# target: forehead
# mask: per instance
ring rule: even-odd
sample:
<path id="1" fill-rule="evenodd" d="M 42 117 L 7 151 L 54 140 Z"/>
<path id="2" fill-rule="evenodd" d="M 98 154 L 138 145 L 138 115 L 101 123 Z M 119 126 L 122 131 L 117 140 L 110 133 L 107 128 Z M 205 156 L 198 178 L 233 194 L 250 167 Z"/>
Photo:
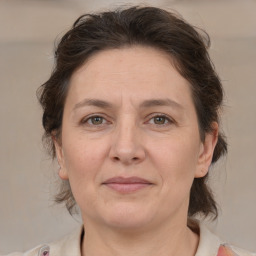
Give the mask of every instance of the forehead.
<path id="1" fill-rule="evenodd" d="M 169 96 L 177 101 L 191 101 L 190 85 L 188 81 L 182 77 L 173 65 L 173 61 L 169 55 L 155 48 L 142 46 L 134 46 L 120 49 L 112 49 L 101 51 L 94 55 L 82 65 L 79 69 L 75 71 L 71 78 L 70 83 L 69 97 L 76 98 L 77 101 L 82 100 L 82 98 L 89 95 L 93 97 L 104 97 L 108 99 L 116 97 L 116 101 L 121 95 L 123 99 L 127 97 L 138 99 L 143 98 L 165 98 Z"/>
<path id="2" fill-rule="evenodd" d="M 151 75 L 151 79 L 161 73 L 165 73 L 167 69 L 173 68 L 173 65 L 171 56 L 164 52 L 158 49 L 152 47 L 146 46 L 129 46 L 117 49 L 109 49 L 100 51 L 93 55 L 77 70 L 73 74 L 71 78 L 71 82 L 77 79 L 81 74 L 85 72 L 90 73 L 93 75 L 97 75 L 94 79 L 98 79 L 107 78 L 111 76 L 113 77 L 111 78 L 134 74 L 135 75 L 141 74 L 141 79 L 148 71 L 152 71 Z M 139 76 L 135 77 L 139 79 Z M 158 80 L 161 77 L 157 77 Z"/>

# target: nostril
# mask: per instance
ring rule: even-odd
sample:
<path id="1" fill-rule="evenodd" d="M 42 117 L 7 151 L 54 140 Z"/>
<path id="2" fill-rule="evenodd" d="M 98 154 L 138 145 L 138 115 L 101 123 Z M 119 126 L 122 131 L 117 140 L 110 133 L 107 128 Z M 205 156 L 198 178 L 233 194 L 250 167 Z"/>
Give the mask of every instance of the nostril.
<path id="1" fill-rule="evenodd" d="M 134 158 L 130 158 L 130 160 L 131 162 L 135 162 L 139 160 L 139 158 L 137 157 L 132 157 Z M 116 156 L 112 158 L 114 159 L 112 160 L 116 161 L 120 161 L 122 160 L 118 157 Z M 129 161 L 128 158 L 127 161 Z"/>

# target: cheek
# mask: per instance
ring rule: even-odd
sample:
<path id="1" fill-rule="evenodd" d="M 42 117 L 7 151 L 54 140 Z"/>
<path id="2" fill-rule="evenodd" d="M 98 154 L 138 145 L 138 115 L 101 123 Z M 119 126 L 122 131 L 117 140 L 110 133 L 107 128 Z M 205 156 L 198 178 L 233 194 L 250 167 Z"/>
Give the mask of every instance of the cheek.
<path id="1" fill-rule="evenodd" d="M 70 180 L 77 183 L 88 182 L 96 177 L 100 169 L 100 167 L 103 163 L 107 153 L 107 143 L 100 142 L 96 140 L 87 139 L 83 135 L 74 137 L 64 140 L 63 144 L 64 152 L 64 156 L 66 167 L 68 174 Z"/>
<path id="2" fill-rule="evenodd" d="M 194 174 L 196 170 L 198 157 L 198 142 L 191 139 L 185 136 L 177 136 L 174 138 L 169 138 L 161 141 L 157 143 L 153 142 L 151 146 L 151 157 L 153 164 L 161 177 L 163 184 L 165 184 L 169 187 L 175 188 L 179 186 L 179 188 L 189 188 L 192 183 L 194 178 Z"/>
<path id="3" fill-rule="evenodd" d="M 97 201 L 96 192 L 97 186 L 104 161 L 107 149 L 104 145 L 100 144 L 96 141 L 85 140 L 85 138 L 77 138 L 77 139 L 73 137 L 70 141 L 66 140 L 65 144 L 63 145 L 65 162 L 69 180 L 72 192 L 77 203 L 81 208 L 85 207 L 93 209 L 93 204 Z"/>

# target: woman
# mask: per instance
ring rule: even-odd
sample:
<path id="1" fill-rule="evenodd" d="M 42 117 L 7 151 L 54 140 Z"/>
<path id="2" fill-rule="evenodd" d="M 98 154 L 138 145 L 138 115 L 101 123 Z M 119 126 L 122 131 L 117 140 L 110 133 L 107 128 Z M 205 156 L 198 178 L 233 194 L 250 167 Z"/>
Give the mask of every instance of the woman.
<path id="1" fill-rule="evenodd" d="M 22 255 L 65 255 L 70 256 L 115 255 L 202 256 L 255 255 L 226 244 L 208 230 L 193 217 L 197 215 L 217 217 L 217 206 L 206 182 L 209 169 L 227 150 L 226 142 L 219 128 L 219 110 L 222 104 L 223 93 L 221 83 L 211 63 L 207 50 L 209 39 L 206 33 L 199 32 L 179 17 L 161 9 L 150 7 L 133 7 L 110 12 L 81 16 L 74 24 L 71 30 L 64 35 L 55 52 L 56 65 L 51 77 L 40 89 L 39 98 L 43 108 L 43 125 L 45 129 L 45 138 L 50 145 L 52 156 L 57 158 L 60 167 L 59 175 L 63 182 L 60 191 L 56 197 L 56 202 L 64 202 L 71 214 L 77 204 L 81 212 L 83 226 L 78 232 L 50 245 L 39 246 Z"/>

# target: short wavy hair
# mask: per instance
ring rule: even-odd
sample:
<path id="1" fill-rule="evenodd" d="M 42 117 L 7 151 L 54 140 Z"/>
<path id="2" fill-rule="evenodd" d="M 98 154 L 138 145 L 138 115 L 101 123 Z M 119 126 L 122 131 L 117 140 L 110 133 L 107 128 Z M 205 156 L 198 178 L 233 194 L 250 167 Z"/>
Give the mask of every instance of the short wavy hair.
<path id="1" fill-rule="evenodd" d="M 212 132 L 212 122 L 219 122 L 219 110 L 222 106 L 223 98 L 223 91 L 221 83 L 212 63 L 207 50 L 210 45 L 210 39 L 207 33 L 192 26 L 176 14 L 159 8 L 133 6 L 128 8 L 121 8 L 100 13 L 83 15 L 77 19 L 70 30 L 60 40 L 55 51 L 55 66 L 49 79 L 38 89 L 38 97 L 43 109 L 43 116 L 42 121 L 45 131 L 43 139 L 54 159 L 56 154 L 52 138 L 53 133 L 57 136 L 61 134 L 63 111 L 68 91 L 70 78 L 75 70 L 82 65 L 95 53 L 109 49 L 115 49 L 135 45 L 150 46 L 163 51 L 172 58 L 174 67 L 191 85 L 192 96 L 198 119 L 201 140 L 204 141 L 205 134 Z M 191 187 L 188 214 L 188 218 L 198 214 L 205 216 L 212 215 L 215 219 L 218 215 L 218 210 L 212 193 L 207 183 L 208 174 L 201 178 L 195 178 Z M 71 215 L 76 203 L 68 181 L 62 181 L 59 191 L 54 200 L 59 203 L 65 202 L 67 208 Z M 212 164 L 227 152 L 227 144 L 223 133 L 218 133 L 218 141 L 213 154 Z"/>

